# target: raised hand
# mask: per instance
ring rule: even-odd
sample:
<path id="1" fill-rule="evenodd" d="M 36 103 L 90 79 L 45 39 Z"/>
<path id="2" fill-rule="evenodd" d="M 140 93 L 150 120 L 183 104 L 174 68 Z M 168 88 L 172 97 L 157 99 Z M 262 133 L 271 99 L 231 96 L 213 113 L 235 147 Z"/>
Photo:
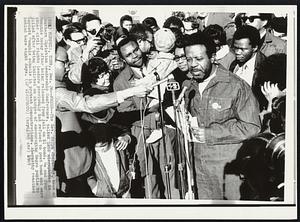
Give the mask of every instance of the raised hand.
<path id="1" fill-rule="evenodd" d="M 131 139 L 129 135 L 125 135 L 123 136 L 119 136 L 117 142 L 116 140 L 115 146 L 117 150 L 125 150 L 128 145 L 131 141 Z"/>
<path id="2" fill-rule="evenodd" d="M 277 82 L 276 84 L 270 83 L 270 81 L 267 82 L 264 82 L 264 84 L 265 85 L 261 86 L 261 90 L 264 95 L 268 101 L 268 102 L 272 102 L 272 100 L 276 97 L 280 96 L 281 95 L 281 91 L 279 90 Z"/>

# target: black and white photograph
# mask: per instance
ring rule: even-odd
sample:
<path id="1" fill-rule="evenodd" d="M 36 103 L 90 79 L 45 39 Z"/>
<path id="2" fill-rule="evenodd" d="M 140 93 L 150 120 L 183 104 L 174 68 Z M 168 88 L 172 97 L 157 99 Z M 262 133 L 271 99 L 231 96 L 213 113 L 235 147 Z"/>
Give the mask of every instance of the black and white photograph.
<path id="1" fill-rule="evenodd" d="M 119 219 L 123 218 L 132 219 L 295 219 L 297 215 L 297 100 L 296 96 L 297 82 L 297 8 L 293 5 L 232 5 L 215 6 L 187 5 L 62 5 L 53 6 L 38 5 L 5 5 L 5 116 L 7 120 L 5 126 L 5 213 L 8 219 Z M 42 208 L 43 214 L 34 214 L 36 207 Z"/>

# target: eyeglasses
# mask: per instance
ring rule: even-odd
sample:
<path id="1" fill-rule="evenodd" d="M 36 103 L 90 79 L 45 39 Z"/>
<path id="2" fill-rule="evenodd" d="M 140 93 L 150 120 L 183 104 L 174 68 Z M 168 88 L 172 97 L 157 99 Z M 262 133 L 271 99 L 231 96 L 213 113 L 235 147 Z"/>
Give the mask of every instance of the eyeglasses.
<path id="1" fill-rule="evenodd" d="M 180 61 L 182 58 L 182 60 L 186 60 L 187 58 L 186 59 L 185 55 L 180 55 L 182 56 L 175 56 L 174 59 L 176 62 Z"/>
<path id="2" fill-rule="evenodd" d="M 245 16 L 240 19 L 244 20 L 242 21 L 245 22 L 248 20 L 252 23 L 255 19 L 260 18 L 260 16 L 251 16 L 247 17 L 249 16 Z"/>
<path id="3" fill-rule="evenodd" d="M 84 37 L 84 38 L 76 40 L 71 40 L 77 43 L 78 44 L 82 43 L 80 42 L 86 43 L 87 39 L 87 37 Z"/>
<path id="4" fill-rule="evenodd" d="M 91 29 L 93 30 L 87 30 L 87 32 L 88 32 L 92 35 L 96 35 L 97 31 L 96 29 Z"/>
<path id="5" fill-rule="evenodd" d="M 142 41 L 147 41 L 148 43 L 152 45 L 153 44 L 152 41 L 148 40 L 149 39 L 145 39 Z"/>

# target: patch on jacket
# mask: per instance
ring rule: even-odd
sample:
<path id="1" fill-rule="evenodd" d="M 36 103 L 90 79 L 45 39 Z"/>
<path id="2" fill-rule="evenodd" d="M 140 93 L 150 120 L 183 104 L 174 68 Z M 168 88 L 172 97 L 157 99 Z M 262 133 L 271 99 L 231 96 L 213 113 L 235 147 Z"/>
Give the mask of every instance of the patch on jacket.
<path id="1" fill-rule="evenodd" d="M 213 104 L 212 102 L 212 108 L 215 109 L 221 109 L 221 105 L 217 104 L 219 103 L 214 102 Z"/>

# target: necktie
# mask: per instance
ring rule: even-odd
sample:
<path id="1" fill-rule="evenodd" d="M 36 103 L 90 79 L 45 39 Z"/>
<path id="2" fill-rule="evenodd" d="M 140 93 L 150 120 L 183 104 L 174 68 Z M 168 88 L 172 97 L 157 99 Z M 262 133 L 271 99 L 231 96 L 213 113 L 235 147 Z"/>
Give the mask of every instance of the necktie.
<path id="1" fill-rule="evenodd" d="M 146 77 L 145 76 L 143 72 L 143 67 L 140 68 L 140 72 L 142 76 L 142 77 Z"/>

